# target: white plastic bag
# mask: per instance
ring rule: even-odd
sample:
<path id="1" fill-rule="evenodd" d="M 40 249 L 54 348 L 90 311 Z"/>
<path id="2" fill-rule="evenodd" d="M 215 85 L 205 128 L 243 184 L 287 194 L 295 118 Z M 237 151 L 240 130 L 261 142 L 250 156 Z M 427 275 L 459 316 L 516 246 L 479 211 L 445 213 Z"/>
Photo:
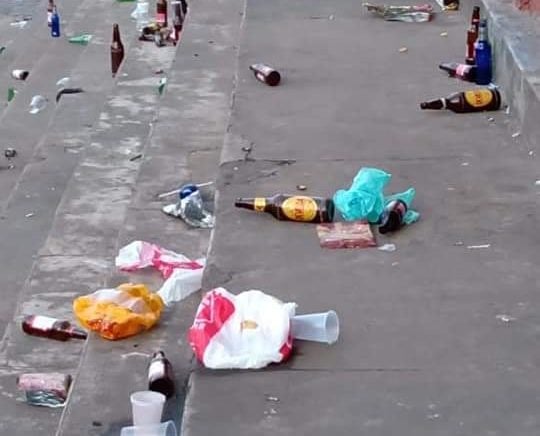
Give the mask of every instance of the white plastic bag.
<path id="1" fill-rule="evenodd" d="M 163 284 L 157 293 L 168 306 L 172 302 L 181 301 L 193 293 L 201 289 L 201 285 L 204 269 L 206 262 L 206 258 L 201 258 L 194 261 L 203 266 L 198 269 L 184 269 L 178 268 L 174 270 L 172 274 Z"/>
<path id="2" fill-rule="evenodd" d="M 290 332 L 290 319 L 295 313 L 296 304 L 283 302 L 259 290 L 252 290 L 233 295 L 223 288 L 217 288 L 207 293 L 199 305 L 194 322 L 188 333 L 189 341 L 196 356 L 206 367 L 216 369 L 239 368 L 261 368 L 271 363 L 281 362 L 289 357 L 292 350 L 292 338 Z"/>

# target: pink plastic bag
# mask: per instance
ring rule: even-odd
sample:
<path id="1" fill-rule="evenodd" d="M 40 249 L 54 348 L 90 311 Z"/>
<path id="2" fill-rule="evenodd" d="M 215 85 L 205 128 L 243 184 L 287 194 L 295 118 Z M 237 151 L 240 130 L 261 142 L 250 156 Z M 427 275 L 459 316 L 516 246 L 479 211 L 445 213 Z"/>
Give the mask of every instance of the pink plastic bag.
<path id="1" fill-rule="evenodd" d="M 206 367 L 216 369 L 241 368 L 261 368 L 271 363 L 282 362 L 288 358 L 292 350 L 292 338 L 290 332 L 290 318 L 295 314 L 296 303 L 284 303 L 274 297 L 257 290 L 252 290 L 233 295 L 223 288 L 217 288 L 207 293 L 199 305 L 194 322 L 188 333 L 189 342 L 196 356 Z"/>

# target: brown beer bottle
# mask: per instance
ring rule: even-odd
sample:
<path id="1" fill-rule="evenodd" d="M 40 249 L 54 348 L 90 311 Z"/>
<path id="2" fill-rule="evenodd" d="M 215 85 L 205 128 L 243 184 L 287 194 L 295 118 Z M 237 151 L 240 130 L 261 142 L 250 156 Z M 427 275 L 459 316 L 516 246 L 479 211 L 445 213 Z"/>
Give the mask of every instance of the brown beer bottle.
<path id="1" fill-rule="evenodd" d="M 473 90 L 454 93 L 447 97 L 424 102 L 420 104 L 421 109 L 432 109 L 437 110 L 445 108 L 457 113 L 465 113 L 487 111 L 492 111 L 500 109 L 501 103 L 501 97 L 499 91 L 494 88 L 481 88 Z"/>
<path id="2" fill-rule="evenodd" d="M 35 315 L 27 315 L 22 322 L 22 328 L 24 332 L 30 335 L 49 338 L 62 341 L 66 341 L 71 338 L 82 339 L 87 339 L 87 334 L 85 331 L 74 326 L 68 320 L 61 320 L 47 316 Z"/>
<path id="3" fill-rule="evenodd" d="M 184 19 L 181 4 L 179 1 L 172 3 L 173 7 L 174 14 L 173 23 L 173 32 L 172 36 L 175 46 L 179 42 L 183 26 L 183 21 Z"/>
<path id="4" fill-rule="evenodd" d="M 466 61 L 465 61 L 467 65 L 475 65 L 475 53 L 474 46 L 479 34 L 480 13 L 480 9 L 478 6 L 474 6 L 472 15 L 470 27 L 467 33 L 467 40 Z"/>
<path id="5" fill-rule="evenodd" d="M 439 66 L 440 69 L 448 72 L 449 76 L 458 78 L 462 80 L 471 82 L 475 82 L 476 78 L 476 72 L 477 68 L 475 65 L 471 65 L 461 64 L 453 62 L 449 62 L 447 63 L 441 63 Z"/>
<path id="6" fill-rule="evenodd" d="M 263 64 L 252 64 L 249 68 L 253 71 L 256 78 L 260 81 L 270 86 L 275 86 L 279 84 L 281 77 L 279 72 L 271 67 Z"/>
<path id="7" fill-rule="evenodd" d="M 166 28 L 168 24 L 167 9 L 167 0 L 157 0 L 156 5 L 156 23 L 162 28 Z"/>
<path id="8" fill-rule="evenodd" d="M 123 60 L 124 56 L 124 49 L 123 45 L 121 41 L 119 28 L 118 24 L 113 24 L 113 38 L 111 46 L 111 63 L 112 75 L 114 78 Z"/>
<path id="9" fill-rule="evenodd" d="M 334 214 L 334 202 L 330 199 L 315 197 L 278 194 L 269 198 L 260 197 L 250 198 L 238 198 L 235 202 L 236 207 L 243 208 L 256 211 L 269 213 L 279 220 L 284 220 L 317 223 L 332 222 Z"/>
<path id="10" fill-rule="evenodd" d="M 172 366 L 170 362 L 162 351 L 154 353 L 148 369 L 148 389 L 152 391 L 159 392 L 169 398 L 173 396 L 175 392 L 174 376 Z"/>

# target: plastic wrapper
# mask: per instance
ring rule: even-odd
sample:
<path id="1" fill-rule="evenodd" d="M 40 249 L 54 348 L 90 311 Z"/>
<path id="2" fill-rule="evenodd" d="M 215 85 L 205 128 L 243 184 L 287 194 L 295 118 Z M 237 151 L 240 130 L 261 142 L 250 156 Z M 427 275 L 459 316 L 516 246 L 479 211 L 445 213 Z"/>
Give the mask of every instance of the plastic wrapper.
<path id="1" fill-rule="evenodd" d="M 366 220 L 370 223 L 375 224 L 379 223 L 386 204 L 397 199 L 402 200 L 407 206 L 408 210 L 403 220 L 404 224 L 411 224 L 419 219 L 419 213 L 411 209 L 416 192 L 412 187 L 403 192 L 384 197 L 384 189 L 391 179 L 391 174 L 376 168 L 361 168 L 355 177 L 351 186 L 348 190 L 339 190 L 335 193 L 333 198 L 335 206 L 346 221 Z"/>
<path id="2" fill-rule="evenodd" d="M 105 339 L 116 340 L 135 335 L 154 326 L 159 320 L 164 304 L 160 296 L 150 292 L 146 286 L 141 284 L 123 284 L 115 289 L 102 289 L 88 295 L 76 298 L 73 304 L 73 311 L 82 326 L 97 333 Z"/>
<path id="3" fill-rule="evenodd" d="M 27 373 L 19 376 L 17 380 L 17 388 L 25 393 L 25 398 L 27 403 L 38 406 L 51 407 L 63 407 L 67 398 L 69 389 L 72 379 L 71 375 L 58 373 Z"/>
<path id="4" fill-rule="evenodd" d="M 163 284 L 157 293 L 162 299 L 166 305 L 183 300 L 195 292 L 201 289 L 202 278 L 206 261 L 204 257 L 195 261 L 202 266 L 197 269 L 188 269 L 178 268 L 174 270 L 172 274 Z"/>
<path id="5" fill-rule="evenodd" d="M 433 17 L 433 8 L 430 4 L 416 5 L 402 5 L 398 6 L 384 5 L 375 5 L 368 3 L 364 3 L 363 5 L 368 11 L 376 14 L 388 21 L 417 22 L 425 22 L 430 21 Z"/>
<path id="6" fill-rule="evenodd" d="M 317 233 L 319 237 L 321 247 L 333 249 L 348 248 L 362 248 L 373 247 L 377 245 L 368 222 L 337 222 L 335 223 L 327 223 L 317 225 Z"/>
<path id="7" fill-rule="evenodd" d="M 292 350 L 292 338 L 290 332 L 290 318 L 295 315 L 296 303 L 284 303 L 274 297 L 257 290 L 252 290 L 233 295 L 223 288 L 217 288 L 207 293 L 199 305 L 194 322 L 188 333 L 189 342 L 196 356 L 206 367 L 216 369 L 241 368 L 261 368 L 271 363 L 282 362 L 288 358 Z"/>

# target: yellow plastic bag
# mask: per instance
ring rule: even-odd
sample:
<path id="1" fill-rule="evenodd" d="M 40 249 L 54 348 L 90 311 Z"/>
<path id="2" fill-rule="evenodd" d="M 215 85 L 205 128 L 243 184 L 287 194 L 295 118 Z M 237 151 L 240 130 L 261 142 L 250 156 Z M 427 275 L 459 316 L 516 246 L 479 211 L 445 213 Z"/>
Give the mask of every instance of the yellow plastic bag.
<path id="1" fill-rule="evenodd" d="M 150 292 L 145 285 L 127 283 L 119 286 L 115 289 L 102 289 L 88 295 L 79 297 L 74 300 L 73 307 L 74 312 L 81 325 L 88 329 L 96 332 L 104 338 L 111 340 L 120 339 L 134 335 L 155 325 L 159 320 L 164 304 L 159 295 Z"/>

